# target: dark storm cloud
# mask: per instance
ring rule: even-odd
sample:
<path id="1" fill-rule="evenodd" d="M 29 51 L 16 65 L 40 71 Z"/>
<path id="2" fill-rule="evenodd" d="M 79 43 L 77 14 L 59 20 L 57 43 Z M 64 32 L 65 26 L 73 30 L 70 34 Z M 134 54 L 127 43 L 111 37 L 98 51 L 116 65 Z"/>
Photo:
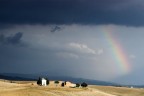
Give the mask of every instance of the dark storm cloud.
<path id="1" fill-rule="evenodd" d="M 23 35 L 23 33 L 19 32 L 14 35 L 6 37 L 4 34 L 0 34 L 0 44 L 8 45 L 7 44 L 17 45 L 21 43 L 21 39 Z"/>
<path id="2" fill-rule="evenodd" d="M 0 23 L 3 24 L 71 24 L 75 23 L 80 24 L 114 24 L 125 25 L 136 26 L 140 26 L 144 25 L 144 18 L 143 20 L 144 15 L 143 10 L 143 6 L 144 2 L 141 0 L 0 0 Z"/>
<path id="3" fill-rule="evenodd" d="M 52 28 L 51 31 L 52 32 L 60 31 L 61 29 L 61 27 L 57 26 L 56 26 Z"/>

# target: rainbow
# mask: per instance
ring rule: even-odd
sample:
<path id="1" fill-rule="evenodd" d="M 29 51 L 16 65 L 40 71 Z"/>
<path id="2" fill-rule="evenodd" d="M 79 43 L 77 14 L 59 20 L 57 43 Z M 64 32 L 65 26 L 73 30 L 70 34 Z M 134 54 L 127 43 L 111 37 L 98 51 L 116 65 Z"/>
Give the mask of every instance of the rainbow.
<path id="1" fill-rule="evenodd" d="M 110 52 L 112 53 L 112 57 L 115 57 L 113 58 L 115 62 L 115 64 L 118 64 L 116 65 L 122 72 L 123 73 L 129 73 L 131 68 L 129 62 L 128 58 L 127 57 L 126 52 L 124 52 L 123 47 L 119 42 L 117 38 L 114 38 L 113 34 L 111 33 L 115 31 L 113 28 L 104 28 L 103 32 L 106 39 L 106 41 L 110 46 Z"/>

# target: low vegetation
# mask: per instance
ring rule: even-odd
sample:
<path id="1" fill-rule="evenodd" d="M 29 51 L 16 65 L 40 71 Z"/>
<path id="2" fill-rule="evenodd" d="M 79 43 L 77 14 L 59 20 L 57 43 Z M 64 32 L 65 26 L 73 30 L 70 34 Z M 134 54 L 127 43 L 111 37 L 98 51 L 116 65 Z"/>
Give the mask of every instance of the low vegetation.
<path id="1" fill-rule="evenodd" d="M 87 87 L 88 85 L 84 82 L 80 85 L 83 87 Z"/>

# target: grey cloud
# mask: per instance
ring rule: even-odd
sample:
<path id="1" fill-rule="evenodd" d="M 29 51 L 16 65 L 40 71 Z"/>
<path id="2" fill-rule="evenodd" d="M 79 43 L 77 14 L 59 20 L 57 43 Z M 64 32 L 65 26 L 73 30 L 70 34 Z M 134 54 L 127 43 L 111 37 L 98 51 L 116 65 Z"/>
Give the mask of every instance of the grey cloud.
<path id="1" fill-rule="evenodd" d="M 111 25 L 92 26 L 80 25 L 56 25 L 64 29 L 60 32 L 55 32 L 55 34 L 51 34 L 50 31 L 51 27 L 55 28 L 50 25 L 42 26 L 44 25 L 31 25 L 25 26 L 27 25 L 22 26 L 24 25 L 9 29 L 3 30 L 4 35 L 0 35 L 0 41 L 1 43 L 11 38 L 8 44 L 13 44 L 11 42 L 12 38 L 17 37 L 15 40 L 19 42 L 19 44 L 26 42 L 30 45 L 27 47 L 7 46 L 0 46 L 0 72 L 29 73 L 31 74 L 37 72 L 37 73 L 45 71 L 49 75 L 63 76 L 64 75 L 84 78 L 104 80 L 110 80 L 122 76 L 130 74 L 124 70 L 120 68 L 119 64 L 113 54 L 113 50 L 111 50 L 112 46 L 109 42 L 109 38 L 107 38 L 105 32 L 109 33 L 109 28 L 113 39 L 115 37 L 116 42 L 124 49 L 125 55 L 134 55 L 138 58 L 132 59 L 128 58 L 129 62 L 132 67 L 130 72 L 137 71 L 141 70 L 141 71 L 136 73 L 138 79 L 135 81 L 135 77 L 131 76 L 126 80 L 137 83 L 141 83 L 143 72 L 142 72 L 141 68 L 144 68 L 143 61 L 144 53 L 143 51 L 144 47 L 142 43 L 141 43 L 144 39 L 143 27 L 131 27 Z M 23 32 L 24 36 L 14 34 L 10 36 L 7 34 L 12 34 L 12 32 L 20 32 L 19 31 Z M 123 81 L 119 79 L 118 84 Z M 119 43 L 116 41 L 121 41 Z M 2 44 L 7 44 L 6 42 Z M 124 83 L 126 81 L 123 79 Z"/>
<path id="2" fill-rule="evenodd" d="M 71 42 L 73 43 L 69 43 L 69 47 L 75 50 L 76 51 L 89 54 L 96 54 L 96 50 L 89 48 L 87 45 L 83 44 L 75 43 Z"/>
<path id="3" fill-rule="evenodd" d="M 90 0 L 41 0 L 0 0 L 0 20 L 1 24 L 51 24 L 99 24 L 116 24 L 121 25 L 138 26 L 142 26 L 144 25 L 144 21 L 143 16 L 144 18 L 143 7 L 144 1 L 140 0 Z"/>
<path id="4" fill-rule="evenodd" d="M 11 36 L 6 37 L 4 34 L 1 34 L 0 37 L 0 44 L 8 45 L 7 44 L 17 45 L 21 43 L 21 39 L 23 35 L 23 33 L 19 32 Z"/>

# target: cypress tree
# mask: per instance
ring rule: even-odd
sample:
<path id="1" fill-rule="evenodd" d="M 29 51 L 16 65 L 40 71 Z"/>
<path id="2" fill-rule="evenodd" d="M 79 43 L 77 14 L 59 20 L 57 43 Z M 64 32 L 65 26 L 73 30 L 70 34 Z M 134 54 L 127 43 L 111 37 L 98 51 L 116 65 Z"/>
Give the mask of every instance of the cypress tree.
<path id="1" fill-rule="evenodd" d="M 49 85 L 49 80 L 50 79 L 46 78 L 46 84 Z"/>

